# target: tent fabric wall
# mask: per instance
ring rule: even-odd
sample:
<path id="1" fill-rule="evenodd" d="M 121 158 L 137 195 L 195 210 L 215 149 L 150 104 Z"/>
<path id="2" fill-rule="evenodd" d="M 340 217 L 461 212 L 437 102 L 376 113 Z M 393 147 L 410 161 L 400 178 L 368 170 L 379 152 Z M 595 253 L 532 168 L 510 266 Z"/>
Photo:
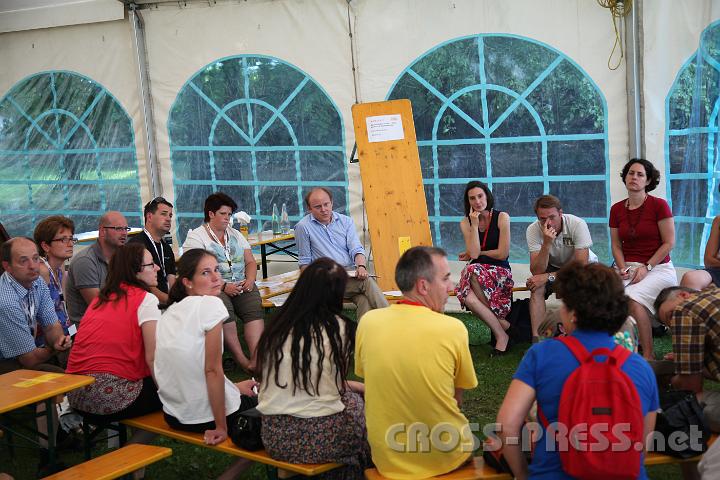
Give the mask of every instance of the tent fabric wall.
<path id="1" fill-rule="evenodd" d="M 672 197 L 667 188 L 670 172 L 666 166 L 668 143 L 666 134 L 668 127 L 668 102 L 674 83 L 686 64 L 695 60 L 694 56 L 699 47 L 702 33 L 720 19 L 720 2 L 708 0 L 696 1 L 687 0 L 679 2 L 663 1 L 653 9 L 647 4 L 643 16 L 644 40 L 644 110 L 646 157 L 662 167 L 662 176 L 657 195 Z M 708 185 L 710 195 L 714 194 L 714 204 L 706 204 L 711 197 L 701 201 L 706 205 L 687 205 L 683 207 L 673 203 L 673 211 L 678 218 L 675 225 L 678 235 L 675 254 L 676 263 L 685 266 L 696 266 L 702 263 L 704 243 L 707 239 L 712 216 L 720 213 L 717 209 L 718 201 L 716 182 Z M 708 215 L 705 228 L 696 229 L 682 215 L 688 210 L 706 210 Z M 694 107 L 698 108 L 700 99 L 694 98 Z M 692 197 L 705 199 L 705 195 L 688 195 Z M 717 143 L 713 155 L 717 159 Z M 690 188 L 706 188 L 697 184 Z M 716 101 L 717 97 L 709 100 Z"/>
<path id="2" fill-rule="evenodd" d="M 682 1 L 664 0 L 657 2 L 647 2 L 643 11 L 643 29 L 644 75 L 643 84 L 646 157 L 658 162 L 664 158 L 665 141 L 664 137 L 666 116 L 665 107 L 665 100 L 678 73 L 684 64 L 698 48 L 701 34 L 711 23 L 720 19 L 720 2 L 709 0 L 687 0 Z M 657 194 L 664 194 L 664 182 L 660 183 Z"/>
<path id="3" fill-rule="evenodd" d="M 619 164 L 627 155 L 624 69 L 609 72 L 605 65 L 614 34 L 608 12 L 588 2 L 575 2 L 569 10 L 567 2 L 557 1 L 540 6 L 529 0 L 515 1 L 510 8 L 499 9 L 492 1 L 443 3 L 428 1 L 385 2 L 374 0 L 360 0 L 351 3 L 350 17 L 355 43 L 359 101 L 380 101 L 385 99 L 398 75 L 421 54 L 439 44 L 463 35 L 484 32 L 506 32 L 519 34 L 548 43 L 572 58 L 598 83 L 609 104 L 609 132 L 612 158 Z M 328 92 L 343 113 L 347 153 L 352 149 L 353 137 L 349 109 L 354 101 L 346 2 L 303 1 L 299 2 L 249 2 L 241 9 L 235 5 L 221 4 L 211 7 L 195 3 L 183 10 L 169 4 L 142 12 L 146 27 L 151 80 L 156 116 L 159 155 L 163 172 L 169 169 L 169 146 L 166 121 L 173 97 L 187 79 L 208 62 L 233 54 L 259 54 L 273 56 L 301 68 Z M 361 217 L 360 186 L 357 165 L 350 165 L 349 170 L 352 213 L 359 225 Z M 164 191 L 171 191 L 171 179 L 162 173 Z M 577 25 L 569 32 L 561 26 L 569 24 Z"/>
<path id="4" fill-rule="evenodd" d="M 130 31 L 127 20 L 92 24 L 33 30 L 0 34 L 0 64 L 13 68 L 3 68 L 0 74 L 0 98 L 4 97 L 12 88 L 24 79 L 42 72 L 57 71 L 76 73 L 90 79 L 111 94 L 131 118 L 142 198 L 148 198 L 149 192 L 145 164 L 145 151 L 144 136 L 140 130 L 142 125 L 134 62 L 132 54 Z M 23 231 L 14 233 L 32 233 L 32 225 Z"/>
<path id="5" fill-rule="evenodd" d="M 384 2 L 380 0 L 353 2 L 357 15 L 357 35 L 361 101 L 375 101 L 386 96 L 393 82 L 403 70 L 422 54 L 437 45 L 451 39 L 479 33 L 494 33 L 513 34 L 543 42 L 560 51 L 575 61 L 599 86 L 607 100 L 611 165 L 621 163 L 627 156 L 627 113 L 625 97 L 625 76 L 624 65 L 614 71 L 607 70 L 607 59 L 614 40 L 614 33 L 609 12 L 598 6 L 596 2 L 555 0 L 541 2 L 526 0 L 499 3 L 491 0 L 459 2 L 410 1 Z M 613 199 L 621 193 L 613 189 Z"/>
<path id="6" fill-rule="evenodd" d="M 340 109 L 346 132 L 352 132 L 350 107 L 352 103 L 352 71 L 349 54 L 350 44 L 347 32 L 347 8 L 345 3 L 337 1 L 308 0 L 296 2 L 249 2 L 241 8 L 236 5 L 222 4 L 212 7 L 197 4 L 181 10 L 169 5 L 141 12 L 145 22 L 151 85 L 155 105 L 156 131 L 164 192 L 173 192 L 170 157 L 170 142 L 167 122 L 172 106 L 185 83 L 207 64 L 224 58 L 242 54 L 274 57 L 299 69 L 328 94 L 330 98 Z M 351 189 L 350 205 L 359 205 L 358 189 Z M 254 206 L 240 205 L 240 208 L 254 214 Z M 350 185 L 359 185 L 359 179 L 355 171 Z M 267 208 L 262 214 L 271 215 Z M 349 144 L 346 133 L 345 144 Z"/>
<path id="7" fill-rule="evenodd" d="M 6 0 L 0 3 L 0 32 L 7 32 L 46 28 L 70 25 L 95 23 L 116 20 L 122 20 L 124 16 L 124 7 L 121 3 L 114 0 Z"/>
<path id="8" fill-rule="evenodd" d="M 454 0 L 448 3 L 431 0 L 354 0 L 349 4 L 344 0 L 264 0 L 203 2 L 190 0 L 181 4 L 168 3 L 140 10 L 145 23 L 148 60 L 163 194 L 172 201 L 174 196 L 167 122 L 171 107 L 183 85 L 204 66 L 218 59 L 238 55 L 268 55 L 299 68 L 325 90 L 342 114 L 346 157 L 350 154 L 354 140 L 350 109 L 355 100 L 365 102 L 385 100 L 396 78 L 420 56 L 439 45 L 459 37 L 487 33 L 513 34 L 541 42 L 563 53 L 587 73 L 606 98 L 610 201 L 622 199 L 625 190 L 615 175 L 628 157 L 626 72 L 624 64 L 613 72 L 606 67 L 615 36 L 609 12 L 595 2 L 584 0 L 515 0 L 498 3 L 492 0 Z M 146 176 L 144 134 L 130 26 L 127 19 L 120 21 L 0 34 L 0 64 L 12 66 L 0 71 L 0 96 L 26 76 L 45 70 L 70 70 L 88 76 L 109 90 L 133 118 L 143 201 L 151 197 Z M 661 160 L 664 155 L 664 100 L 678 70 L 697 47 L 700 32 L 720 15 L 717 0 L 660 1 L 644 2 L 644 111 L 647 157 Z M 351 212 L 359 226 L 362 222 L 361 189 L 357 164 L 348 166 Z M 662 196 L 665 187 L 662 183 L 657 192 Z M 357 70 L 354 79 L 352 52 Z"/>

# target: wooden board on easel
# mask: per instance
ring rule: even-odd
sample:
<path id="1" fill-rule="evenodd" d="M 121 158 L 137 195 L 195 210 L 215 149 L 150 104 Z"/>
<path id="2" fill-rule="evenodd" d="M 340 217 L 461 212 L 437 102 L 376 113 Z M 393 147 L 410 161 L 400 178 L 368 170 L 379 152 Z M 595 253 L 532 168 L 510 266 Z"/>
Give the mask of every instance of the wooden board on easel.
<path id="1" fill-rule="evenodd" d="M 422 245 L 431 246 L 432 242 L 411 105 L 408 99 L 353 105 L 352 112 L 358 154 L 375 269 L 380 287 L 385 291 L 397 289 L 394 279 L 395 266 L 400 256 L 408 247 Z"/>

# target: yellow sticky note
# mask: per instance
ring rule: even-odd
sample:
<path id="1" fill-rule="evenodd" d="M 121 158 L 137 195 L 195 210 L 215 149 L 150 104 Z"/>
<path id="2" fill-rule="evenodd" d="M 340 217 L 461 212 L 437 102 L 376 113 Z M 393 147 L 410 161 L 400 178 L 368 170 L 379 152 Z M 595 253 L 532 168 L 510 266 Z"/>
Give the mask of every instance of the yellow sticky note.
<path id="1" fill-rule="evenodd" d="M 15 387 L 26 388 L 42 383 L 50 381 L 54 379 L 62 376 L 64 374 L 56 373 L 49 373 L 37 377 L 32 379 L 25 380 L 12 385 Z"/>
<path id="2" fill-rule="evenodd" d="M 398 242 L 399 254 L 401 255 L 406 251 L 411 248 L 411 244 L 410 237 L 400 237 L 398 238 Z"/>

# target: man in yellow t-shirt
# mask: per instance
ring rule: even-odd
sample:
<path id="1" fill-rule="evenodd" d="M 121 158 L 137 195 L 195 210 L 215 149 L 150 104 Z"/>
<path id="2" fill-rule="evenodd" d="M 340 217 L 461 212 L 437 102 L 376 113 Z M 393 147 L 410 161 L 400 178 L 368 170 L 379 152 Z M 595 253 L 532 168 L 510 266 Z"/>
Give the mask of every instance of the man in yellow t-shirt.
<path id="1" fill-rule="evenodd" d="M 477 380 L 469 348 L 467 330 L 460 320 L 442 314 L 452 284 L 446 253 L 441 249 L 430 247 L 413 247 L 403 254 L 396 267 L 395 280 L 406 299 L 397 304 L 368 312 L 359 323 L 356 336 L 355 373 L 365 379 L 366 420 L 373 461 L 381 474 L 391 479 L 425 478 L 450 472 L 465 463 L 472 455 L 474 439 L 466 418 L 460 410 L 463 390 L 477 387 Z"/>

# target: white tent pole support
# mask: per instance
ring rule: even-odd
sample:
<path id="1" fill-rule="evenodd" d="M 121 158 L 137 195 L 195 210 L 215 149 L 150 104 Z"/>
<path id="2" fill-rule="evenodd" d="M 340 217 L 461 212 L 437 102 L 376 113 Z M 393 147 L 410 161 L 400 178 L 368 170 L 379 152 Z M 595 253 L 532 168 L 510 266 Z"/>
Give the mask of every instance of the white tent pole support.
<path id="1" fill-rule="evenodd" d="M 354 15 L 352 12 L 351 4 L 352 0 L 346 0 L 347 2 L 348 31 L 350 42 L 350 48 L 352 71 L 353 76 L 354 96 L 355 104 L 360 103 L 358 81 L 358 75 L 356 63 L 357 54 L 356 53 L 356 42 L 354 36 L 353 26 Z"/>
<path id="2" fill-rule="evenodd" d="M 163 195 L 162 183 L 160 182 L 157 155 L 157 149 L 154 128 L 154 121 L 152 104 L 149 85 L 147 54 L 144 31 L 144 24 L 136 4 L 130 3 L 128 7 L 133 33 L 132 37 L 138 71 L 138 80 L 141 97 L 146 144 L 147 169 L 150 180 L 152 198 Z"/>
<path id="3" fill-rule="evenodd" d="M 356 62 L 357 56 L 357 46 L 353 28 L 355 17 L 351 4 L 353 0 L 346 0 L 347 5 L 348 30 L 350 51 L 351 57 L 351 63 L 353 79 L 354 97 L 355 104 L 360 103 L 359 92 L 358 70 Z M 363 247 L 367 247 L 367 221 L 364 194 L 362 183 L 360 181 L 362 213 L 362 243 Z M 370 261 L 371 251 L 368 255 L 368 261 Z M 352 157 L 347 160 L 352 161 Z M 355 146 L 352 151 L 355 152 Z"/>
<path id="4" fill-rule="evenodd" d="M 631 158 L 644 158 L 645 153 L 643 110 L 644 106 L 642 86 L 643 82 L 642 25 L 642 0 L 634 0 L 630 14 L 625 17 L 626 59 L 626 77 L 629 151 Z"/>

